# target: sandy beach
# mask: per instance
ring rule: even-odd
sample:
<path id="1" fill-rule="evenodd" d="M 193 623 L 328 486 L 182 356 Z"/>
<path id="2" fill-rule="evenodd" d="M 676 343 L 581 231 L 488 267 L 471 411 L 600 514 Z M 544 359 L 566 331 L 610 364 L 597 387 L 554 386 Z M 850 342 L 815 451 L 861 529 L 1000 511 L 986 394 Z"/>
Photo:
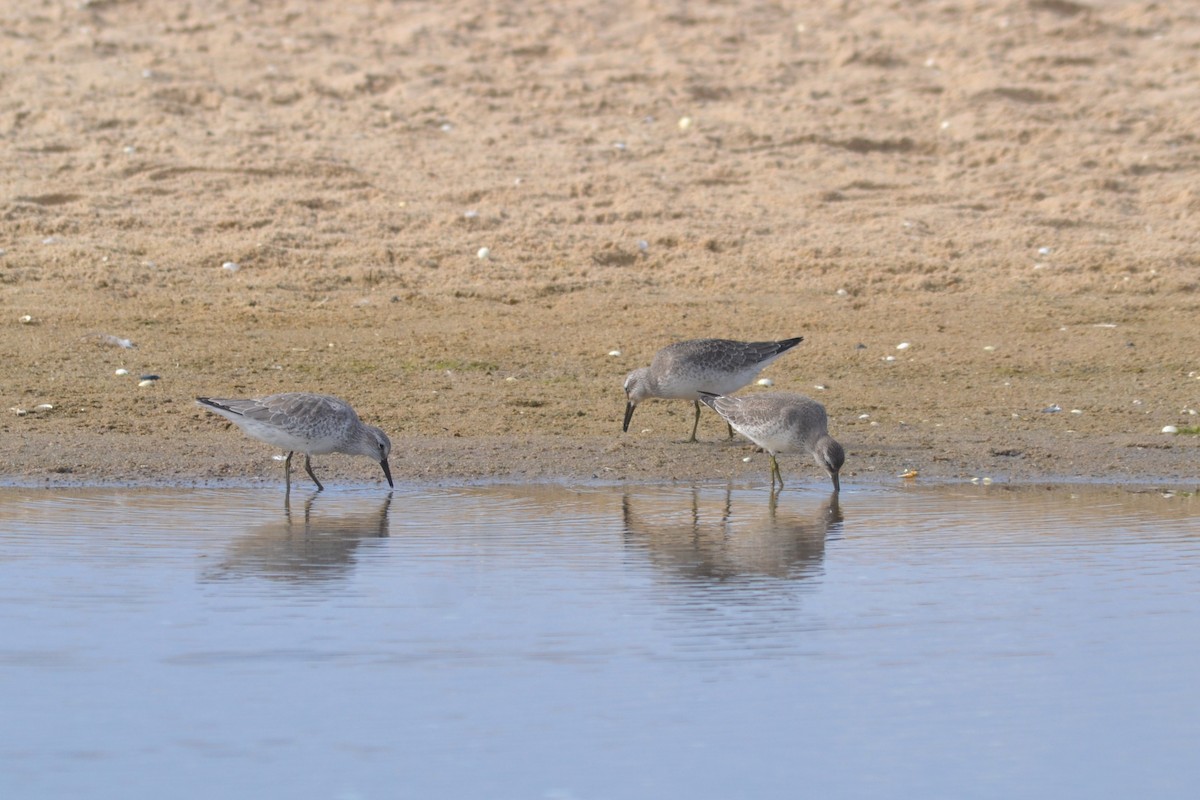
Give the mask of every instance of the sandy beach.
<path id="1" fill-rule="evenodd" d="M 193 403 L 196 395 L 255 396 L 296 389 L 340 395 L 391 435 L 396 480 L 437 484 L 482 481 L 768 481 L 768 463 L 706 410 L 697 444 L 685 444 L 693 412 L 689 402 L 647 401 L 623 435 L 623 377 L 673 340 L 706 337 L 806 340 L 762 373 L 779 389 L 820 399 L 848 456 L 842 484 L 983 478 L 1031 483 L 1081 479 L 1195 488 L 1200 481 L 1200 401 L 1200 10 L 1185 4 L 1050 1 L 884 4 L 437 2 L 43 2 L 0 10 L 0 171 L 0 348 L 6 365 L 0 421 L 0 481 L 19 484 L 283 482 L 273 451 Z M 314 458 L 328 482 L 381 482 L 379 467 L 364 459 Z M 783 476 L 799 486 L 827 480 L 808 457 L 783 456 Z"/>

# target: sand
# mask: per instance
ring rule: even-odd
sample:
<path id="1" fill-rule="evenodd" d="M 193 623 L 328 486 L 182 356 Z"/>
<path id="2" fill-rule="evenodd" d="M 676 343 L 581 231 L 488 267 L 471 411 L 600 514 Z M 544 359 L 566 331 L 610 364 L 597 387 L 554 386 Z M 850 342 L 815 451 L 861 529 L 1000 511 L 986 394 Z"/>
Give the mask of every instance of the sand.
<path id="1" fill-rule="evenodd" d="M 1200 471 L 1200 436 L 1162 434 L 1162 427 L 1200 425 L 1200 11 L 1188 4 L 1053 0 L 900 3 L 644 2 L 49 2 L 0 9 L 1 345 L 0 481 L 32 484 L 282 482 L 272 451 L 195 405 L 193 398 L 304 390 L 339 394 L 392 435 L 397 480 L 427 484 L 485 481 L 732 481 L 766 485 L 768 464 L 706 411 L 698 444 L 685 444 L 693 410 L 687 402 L 648 401 L 622 435 L 623 377 L 671 341 L 710 336 L 758 340 L 805 336 L 805 342 L 764 372 L 778 390 L 802 391 L 822 401 L 849 456 L 842 484 L 979 479 L 1025 482 L 1080 479 L 1195 487 Z M 317 471 L 334 484 L 383 480 L 369 460 L 317 457 Z M 780 462 L 793 486 L 826 482 L 812 460 L 790 455 Z"/>

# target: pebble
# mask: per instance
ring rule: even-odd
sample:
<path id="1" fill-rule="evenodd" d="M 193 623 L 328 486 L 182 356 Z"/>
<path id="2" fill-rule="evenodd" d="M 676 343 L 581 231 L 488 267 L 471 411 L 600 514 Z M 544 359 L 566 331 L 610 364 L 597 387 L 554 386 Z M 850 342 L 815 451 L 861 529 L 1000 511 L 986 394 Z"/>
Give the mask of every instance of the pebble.
<path id="1" fill-rule="evenodd" d="M 129 374 L 128 369 L 123 368 L 116 369 L 114 374 L 117 376 L 124 376 Z"/>
<path id="2" fill-rule="evenodd" d="M 907 349 L 912 345 L 908 342 L 901 342 L 896 347 L 897 350 L 905 350 Z"/>
<path id="3" fill-rule="evenodd" d="M 490 256 L 490 249 L 486 247 L 481 247 L 477 252 L 477 258 L 481 260 L 487 260 Z"/>
<path id="4" fill-rule="evenodd" d="M 463 215 L 465 219 L 477 219 L 479 216 L 479 212 L 476 210 L 467 210 Z"/>
<path id="5" fill-rule="evenodd" d="M 24 416 L 28 413 L 25 409 L 17 407 L 10 407 L 9 411 L 19 416 Z"/>
<path id="6" fill-rule="evenodd" d="M 762 378 L 757 381 L 757 385 L 765 387 L 770 387 L 774 385 L 773 380 L 768 378 Z"/>
<path id="7" fill-rule="evenodd" d="M 240 265 L 236 262 L 231 261 L 227 261 L 222 264 L 222 269 L 232 272 L 236 272 L 240 269 Z"/>
<path id="8" fill-rule="evenodd" d="M 144 379 L 139 381 L 138 386 L 141 387 L 147 387 L 155 384 L 155 380 Z"/>
<path id="9" fill-rule="evenodd" d="M 622 355 L 622 351 L 618 350 L 612 350 L 608 352 L 608 356 L 613 357 L 618 357 Z"/>
<path id="10" fill-rule="evenodd" d="M 33 321 L 33 317 L 30 315 L 24 315 L 19 318 L 19 322 L 22 324 L 31 324 Z"/>
<path id="11" fill-rule="evenodd" d="M 53 410 L 54 406 L 48 403 L 44 403 L 36 406 L 34 410 L 37 411 L 46 411 Z"/>
<path id="12" fill-rule="evenodd" d="M 692 119 L 687 116 L 683 116 L 678 121 L 678 126 L 680 130 L 687 130 L 692 124 Z"/>
<path id="13" fill-rule="evenodd" d="M 1173 425 L 1168 425 L 1163 427 L 1161 432 L 1167 434 L 1177 434 L 1178 430 L 1177 426 Z"/>
<path id="14" fill-rule="evenodd" d="M 1058 413 L 1062 411 L 1061 405 L 1055 404 L 1042 409 L 1042 413 Z"/>

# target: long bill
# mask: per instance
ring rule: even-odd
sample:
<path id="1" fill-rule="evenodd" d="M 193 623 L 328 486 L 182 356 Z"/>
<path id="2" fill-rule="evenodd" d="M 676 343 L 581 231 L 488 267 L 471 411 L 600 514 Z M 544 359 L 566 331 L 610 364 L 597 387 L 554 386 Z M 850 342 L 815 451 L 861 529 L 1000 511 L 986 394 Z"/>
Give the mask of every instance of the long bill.
<path id="1" fill-rule="evenodd" d="M 389 484 L 389 486 L 395 488 L 387 459 L 386 458 L 380 461 L 380 466 L 381 466 Z"/>
<path id="2" fill-rule="evenodd" d="M 627 432 L 633 414 L 636 407 L 632 402 L 627 402 L 623 425 L 623 432 Z"/>

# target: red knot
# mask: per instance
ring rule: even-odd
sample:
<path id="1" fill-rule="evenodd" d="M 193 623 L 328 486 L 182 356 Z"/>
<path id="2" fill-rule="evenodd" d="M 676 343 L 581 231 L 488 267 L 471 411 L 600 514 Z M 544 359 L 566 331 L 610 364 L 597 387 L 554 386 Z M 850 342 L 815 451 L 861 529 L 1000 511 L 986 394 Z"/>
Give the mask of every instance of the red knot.
<path id="1" fill-rule="evenodd" d="M 646 398 L 682 399 L 694 401 L 695 417 L 689 442 L 695 442 L 700 414 L 699 396 L 702 391 L 722 395 L 730 394 L 752 382 L 761 370 L 785 352 L 801 342 L 803 336 L 785 340 L 766 342 L 748 342 L 720 339 L 703 339 L 684 341 L 667 346 L 656 354 L 650 366 L 636 369 L 627 376 L 623 387 L 628 400 L 622 429 L 627 432 L 635 407 Z"/>
<path id="2" fill-rule="evenodd" d="M 197 397 L 198 403 L 232 421 L 251 437 L 286 450 L 285 475 L 287 490 L 290 491 L 290 465 L 293 452 L 305 453 L 305 469 L 320 491 L 324 488 L 312 470 L 310 456 L 316 454 L 340 453 L 365 456 L 378 461 L 390 486 L 394 486 L 388 461 L 392 443 L 381 429 L 363 423 L 348 402 L 332 396 L 300 392 L 294 392 L 247 399 L 233 399 Z"/>
<path id="3" fill-rule="evenodd" d="M 732 428 L 770 453 L 772 489 L 777 479 L 782 489 L 783 482 L 776 457 L 777 453 L 804 452 L 811 454 L 832 479 L 834 491 L 840 491 L 839 472 L 846 458 L 842 446 L 828 434 L 827 415 L 824 407 L 815 400 L 800 394 L 781 392 L 754 394 L 743 397 L 724 397 L 701 391 L 699 399 L 719 413 Z"/>

